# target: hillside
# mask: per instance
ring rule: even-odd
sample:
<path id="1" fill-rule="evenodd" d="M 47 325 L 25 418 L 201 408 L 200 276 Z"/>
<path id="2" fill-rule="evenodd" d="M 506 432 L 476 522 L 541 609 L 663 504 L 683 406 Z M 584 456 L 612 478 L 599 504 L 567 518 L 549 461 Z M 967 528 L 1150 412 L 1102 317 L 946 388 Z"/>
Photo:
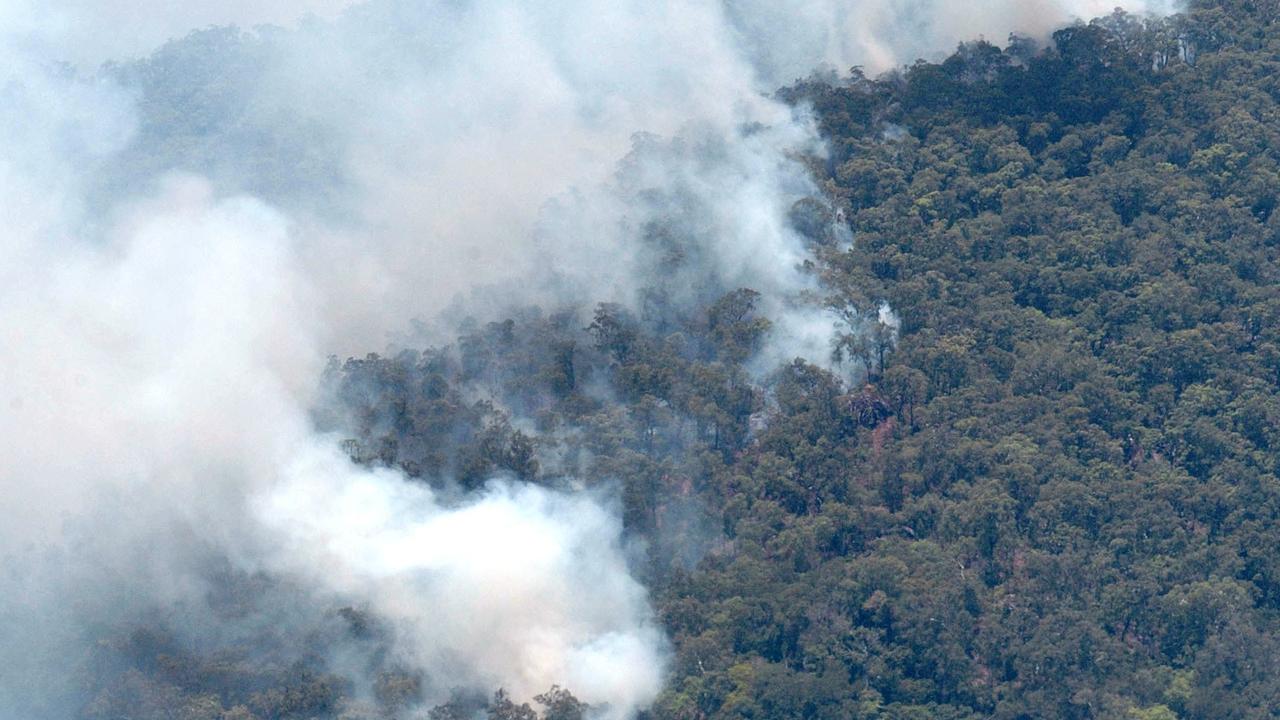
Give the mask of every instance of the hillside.
<path id="1" fill-rule="evenodd" d="M 755 288 L 736 289 L 691 306 L 664 304 L 672 289 L 657 284 L 639 309 L 612 304 L 534 307 L 461 325 L 454 343 L 331 362 L 313 419 L 361 465 L 392 468 L 459 499 L 498 477 L 602 497 L 620 511 L 630 559 L 649 594 L 673 655 L 664 691 L 644 717 L 667 720 L 822 718 L 1267 718 L 1280 714 L 1280 221 L 1280 8 L 1268 1 L 1200 0 L 1183 14 L 1152 21 L 1118 13 L 1055 33 L 1047 48 L 1013 37 L 1006 48 L 975 40 L 939 63 L 921 62 L 881 77 L 822 73 L 778 91 L 787 104 L 812 109 L 827 149 L 804 158 L 823 196 L 797 202 L 790 219 L 809 242 L 825 303 L 850 319 L 829 370 L 799 359 L 764 372 L 753 361 L 772 328 Z M 314 647 L 353 646 L 377 680 L 377 695 L 355 703 L 320 651 L 276 655 L 251 646 L 206 658 L 173 646 L 159 627 L 104 641 L 82 671 L 95 696 L 82 718 L 200 718 L 411 717 L 422 679 L 384 654 L 395 636 L 359 608 L 333 608 L 332 637 L 311 636 Z M 501 696 L 461 696 L 429 717 L 531 718 L 533 712 Z M 264 193 L 293 162 L 333 174 L 327 159 L 296 143 L 262 155 Z M 583 714 L 570 686 L 541 697 L 543 718 L 566 720 Z M 227 607 L 280 589 L 261 579 L 229 574 Z M 653 228 L 654 243 L 672 243 L 672 268 L 680 269 L 680 240 Z M 219 139 L 199 146 L 199 157 L 218 158 Z M 159 67 L 169 54 L 119 73 Z"/>

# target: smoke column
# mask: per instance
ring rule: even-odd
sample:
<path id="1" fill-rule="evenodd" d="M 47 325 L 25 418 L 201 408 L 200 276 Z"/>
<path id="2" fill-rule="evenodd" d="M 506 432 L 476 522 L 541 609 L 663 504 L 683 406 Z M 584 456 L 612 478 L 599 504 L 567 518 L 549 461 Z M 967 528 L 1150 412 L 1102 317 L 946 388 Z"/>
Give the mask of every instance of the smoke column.
<path id="1" fill-rule="evenodd" d="M 1091 4 L 989 2 L 960 12 L 945 2 L 623 3 L 581 0 L 544 6 L 493 0 L 432 4 L 380 1 L 345 9 L 343 3 L 225 4 L 216 12 L 164 3 L 19 2 L 0 7 L 0 293 L 0 435 L 0 719 L 71 717 L 82 700 L 65 679 L 100 629 L 175 607 L 194 617 L 210 588 L 202 569 L 214 557 L 242 570 L 286 577 L 310 598 L 256 621 L 306 626 L 308 607 L 363 604 L 392 624 L 407 661 L 426 670 L 436 689 L 508 687 L 521 698 L 560 682 L 610 717 L 629 717 L 661 688 L 664 648 L 641 586 L 631 577 L 608 501 L 499 482 L 457 505 L 389 472 L 355 468 L 307 419 L 325 356 L 379 349 L 414 318 L 431 318 L 460 296 L 488 308 L 514 303 L 628 299 L 658 271 L 636 235 L 648 222 L 676 221 L 691 243 L 690 278 L 718 287 L 756 286 L 778 324 L 772 353 L 822 359 L 831 323 L 799 299 L 812 290 L 803 242 L 784 220 L 791 201 L 816 193 L 792 153 L 822 151 L 807 118 L 768 99 L 771 88 L 823 63 L 884 69 L 978 33 L 1034 32 L 1098 9 Z M 108 57 L 148 55 L 166 37 L 209 22 L 285 22 L 246 70 L 225 77 L 236 117 L 187 118 L 196 129 L 172 144 L 141 103 L 143 80 L 89 69 Z M 274 142 L 317 146 L 326 171 L 263 179 L 258 163 Z M 185 67 L 162 49 L 144 67 L 160 72 Z M 234 632 L 192 623 L 192 636 Z"/>

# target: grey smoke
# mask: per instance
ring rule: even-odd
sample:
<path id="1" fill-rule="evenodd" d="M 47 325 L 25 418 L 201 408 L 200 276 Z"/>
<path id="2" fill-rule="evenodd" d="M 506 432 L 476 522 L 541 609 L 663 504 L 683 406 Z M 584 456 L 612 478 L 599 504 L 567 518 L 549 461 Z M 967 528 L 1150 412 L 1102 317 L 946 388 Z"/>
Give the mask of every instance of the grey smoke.
<path id="1" fill-rule="evenodd" d="M 156 146 L 137 84 L 125 75 L 90 69 L 106 57 L 145 55 L 168 37 L 212 22 L 280 22 L 292 27 L 307 12 L 334 17 L 344 3 L 222 4 L 18 2 L 0 6 L 0 719 L 67 717 L 79 700 L 65 681 L 96 628 L 141 617 L 155 608 L 197 607 L 208 590 L 203 565 L 211 556 L 244 571 L 278 574 L 314 596 L 366 605 L 394 625 L 405 660 L 427 669 L 442 688 L 507 686 L 523 698 L 557 682 L 613 717 L 627 717 L 650 702 L 661 687 L 664 647 L 642 588 L 631 577 L 608 501 L 497 482 L 459 506 L 390 472 L 355 468 L 307 419 L 328 354 L 362 353 L 385 345 L 415 318 L 431 319 L 458 297 L 506 303 L 637 299 L 662 271 L 651 233 L 665 222 L 691 256 L 666 289 L 756 287 L 777 329 L 762 364 L 802 356 L 825 363 L 836 326 L 805 263 L 807 242 L 785 220 L 793 200 L 816 194 L 794 152 L 822 153 L 811 122 L 801 113 L 768 99 L 774 85 L 822 63 L 871 69 L 945 51 L 964 36 L 1024 29 L 1012 3 L 378 3 L 350 8 L 340 19 L 271 35 L 270 49 L 243 68 L 235 120 L 211 116 L 209 133 Z M 260 154 L 271 139 L 323 141 L 323 173 L 261 178 Z M 1041 3 L 1033 31 L 1096 9 L 1088 3 Z"/>

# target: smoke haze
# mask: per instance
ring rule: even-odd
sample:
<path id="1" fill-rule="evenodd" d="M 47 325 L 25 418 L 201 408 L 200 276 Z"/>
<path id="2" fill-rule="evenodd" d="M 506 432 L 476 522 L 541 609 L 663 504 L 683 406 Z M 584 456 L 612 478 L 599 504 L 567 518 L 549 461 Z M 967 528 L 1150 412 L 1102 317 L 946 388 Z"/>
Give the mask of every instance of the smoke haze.
<path id="1" fill-rule="evenodd" d="M 289 579 L 301 599 L 260 609 L 233 629 L 188 625 L 192 638 L 324 622 L 322 609 L 343 603 L 366 607 L 392 625 L 403 662 L 425 670 L 433 700 L 457 688 L 505 687 L 524 699 L 558 682 L 608 717 L 628 718 L 661 688 L 665 647 L 640 584 L 632 578 L 609 498 L 549 491 L 498 479 L 471 497 L 452 502 L 389 471 L 359 469 L 308 418 L 326 356 L 379 350 L 450 307 L 481 316 L 518 303 L 638 302 L 643 290 L 657 286 L 676 304 L 702 302 L 739 286 L 756 288 L 776 329 L 759 363 L 768 368 L 798 355 L 829 365 L 835 318 L 817 304 L 806 241 L 786 220 L 795 200 L 821 196 L 796 156 L 823 152 L 808 117 L 768 98 L 773 88 L 824 64 L 884 70 L 977 34 L 1037 33 L 1100 9 L 1093 2 L 983 3 L 980 12 L 942 2 L 765 3 L 573 2 L 556 4 L 341 2 L 183 4 L 115 1 L 11 4 L 0 9 L 0 258 L 0 349 L 4 354 L 0 467 L 0 719 L 69 717 L 83 699 L 60 682 L 98 630 L 169 609 L 190 620 L 206 602 L 209 561 Z M 140 63 L 92 72 L 102 60 L 145 55 L 192 28 L 231 23 L 281 23 L 292 29 L 255 35 L 208 33 L 205 54 L 170 44 Z M 218 89 L 187 118 L 155 116 L 149 93 L 185 84 Z M 680 238 L 682 262 L 671 267 L 664 238 Z"/>

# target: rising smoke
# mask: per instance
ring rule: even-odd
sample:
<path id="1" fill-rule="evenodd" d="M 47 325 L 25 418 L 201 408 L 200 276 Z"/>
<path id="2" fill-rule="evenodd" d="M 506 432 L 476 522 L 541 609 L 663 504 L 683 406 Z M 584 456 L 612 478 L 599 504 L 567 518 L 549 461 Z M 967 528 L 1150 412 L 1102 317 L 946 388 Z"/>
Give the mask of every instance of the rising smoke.
<path id="1" fill-rule="evenodd" d="M 308 411 L 327 354 L 365 353 L 459 299 L 470 313 L 514 304 L 636 300 L 645 287 L 662 286 L 677 305 L 752 286 L 776 323 L 764 366 L 798 355 L 826 363 L 835 331 L 803 266 L 806 242 L 785 219 L 795 200 L 818 195 L 796 154 L 821 154 L 813 125 L 799 112 L 768 99 L 773 87 L 823 64 L 881 69 L 946 50 L 962 37 L 1038 31 L 1097 9 L 1092 2 L 986 3 L 977 11 L 948 2 L 616 3 L 590 0 L 545 5 L 489 1 L 423 4 L 376 0 L 337 18 L 236 40 L 247 44 L 184 57 L 175 45 L 146 62 L 100 72 L 90 67 L 107 57 L 145 55 L 170 36 L 207 23 L 295 22 L 301 13 L 335 17 L 343 4 L 15 3 L 0 8 L 0 719 L 70 717 L 83 699 L 64 682 L 99 630 L 158 612 L 188 620 L 190 640 L 323 623 L 323 608 L 348 603 L 368 608 L 393 626 L 404 662 L 425 670 L 429 693 L 504 686 L 523 698 L 559 682 L 610 717 L 627 718 L 661 688 L 664 646 L 605 499 L 497 482 L 463 502 L 445 503 L 424 485 L 356 467 L 310 425 Z M 237 619 L 238 630 L 195 621 L 210 589 L 206 567 L 221 560 L 244 572 L 286 577 L 302 598 Z M 191 111 L 208 117 L 155 118 L 144 103 L 147 88 L 199 83 L 200 71 L 225 71 L 222 100 Z M 686 260 L 674 272 L 660 261 L 655 237 L 681 237 Z M 279 148 L 307 148 L 315 163 L 263 164 Z M 232 67 L 212 64 L 220 51 L 252 60 Z"/>

